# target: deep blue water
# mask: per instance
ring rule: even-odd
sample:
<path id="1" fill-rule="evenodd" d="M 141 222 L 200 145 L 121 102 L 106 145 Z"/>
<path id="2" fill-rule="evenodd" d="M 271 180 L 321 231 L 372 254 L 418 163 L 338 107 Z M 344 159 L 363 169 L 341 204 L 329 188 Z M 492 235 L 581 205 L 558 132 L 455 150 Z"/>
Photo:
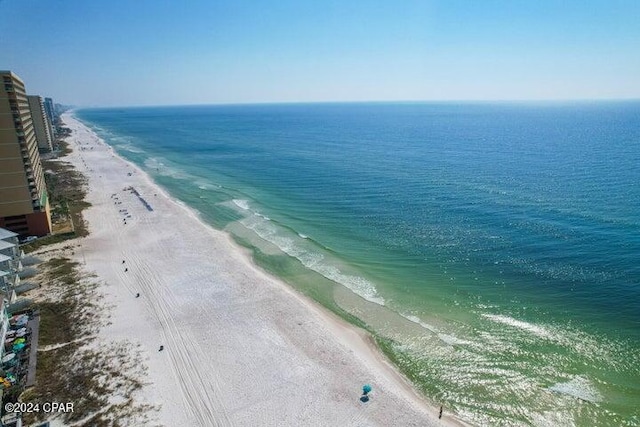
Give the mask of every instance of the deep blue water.
<path id="1" fill-rule="evenodd" d="M 561 418 L 580 425 L 640 422 L 640 193 L 640 101 L 585 103 L 501 103 L 311 104 L 171 107 L 81 110 L 76 114 L 125 156 L 141 165 L 173 194 L 202 213 L 214 225 L 234 233 L 234 223 L 282 249 L 283 256 L 426 328 L 425 334 L 436 332 L 455 352 L 433 354 L 421 340 L 399 338 L 398 352 L 407 353 L 426 388 L 467 418 L 479 423 L 512 422 L 549 426 L 559 420 L 542 414 L 561 405 Z M 428 367 L 434 364 L 457 372 L 448 376 Z M 510 381 L 493 384 L 489 377 L 514 375 Z M 502 401 L 502 414 L 487 408 Z M 541 398 L 539 388 L 554 392 Z M 506 383 L 515 388 L 501 395 Z"/>

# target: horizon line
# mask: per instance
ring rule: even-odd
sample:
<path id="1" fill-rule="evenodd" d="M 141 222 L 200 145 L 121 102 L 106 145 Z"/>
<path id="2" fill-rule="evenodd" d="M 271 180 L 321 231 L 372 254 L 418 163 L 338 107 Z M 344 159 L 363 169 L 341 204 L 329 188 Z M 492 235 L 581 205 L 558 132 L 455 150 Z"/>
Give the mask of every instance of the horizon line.
<path id="1" fill-rule="evenodd" d="M 640 97 L 631 97 L 629 98 L 578 98 L 556 99 L 478 99 L 406 100 L 343 100 L 321 101 L 263 101 L 241 102 L 213 102 L 186 104 L 141 104 L 119 105 L 80 105 L 57 103 L 75 110 L 93 108 L 143 108 L 166 107 L 186 107 L 209 106 L 235 106 L 270 105 L 304 105 L 327 104 L 418 104 L 441 103 L 481 103 L 485 104 L 492 103 L 585 103 L 612 102 L 629 102 L 640 101 Z"/>

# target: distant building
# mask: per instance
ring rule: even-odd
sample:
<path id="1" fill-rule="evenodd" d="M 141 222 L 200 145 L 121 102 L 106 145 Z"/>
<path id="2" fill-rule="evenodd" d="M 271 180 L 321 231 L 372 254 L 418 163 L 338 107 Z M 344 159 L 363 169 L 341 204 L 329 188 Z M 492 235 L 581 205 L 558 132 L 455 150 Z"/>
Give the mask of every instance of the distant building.
<path id="1" fill-rule="evenodd" d="M 38 146 L 41 152 L 48 152 L 53 151 L 53 129 L 48 115 L 45 110 L 45 105 L 42 97 L 35 95 L 28 95 L 28 99 Z"/>
<path id="2" fill-rule="evenodd" d="M 53 130 L 52 134 L 52 138 L 55 139 L 56 134 L 55 125 L 55 118 L 56 116 L 55 111 L 55 107 L 52 98 L 46 97 L 48 98 L 44 98 L 44 101 L 45 111 L 48 117 Z"/>
<path id="3" fill-rule="evenodd" d="M 33 235 L 42 236 L 51 233 L 51 224 L 49 204 L 32 117 L 24 84 L 18 76 L 9 71 L 0 71 L 0 152 L 0 226 L 23 236 Z"/>

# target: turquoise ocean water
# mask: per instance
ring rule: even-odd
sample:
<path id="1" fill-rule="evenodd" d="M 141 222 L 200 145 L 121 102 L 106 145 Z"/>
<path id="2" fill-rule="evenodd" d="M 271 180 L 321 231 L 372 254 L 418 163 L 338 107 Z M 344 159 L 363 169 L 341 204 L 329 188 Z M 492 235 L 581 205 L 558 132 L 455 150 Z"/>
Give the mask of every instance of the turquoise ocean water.
<path id="1" fill-rule="evenodd" d="M 124 156 L 139 165 L 175 197 L 197 210 L 205 221 L 232 234 L 237 241 L 253 251 L 255 262 L 337 313 L 375 333 L 383 349 L 429 399 L 466 420 L 483 425 L 560 425 L 605 426 L 640 425 L 640 101 L 585 103 L 499 103 L 313 104 L 171 107 L 80 110 L 75 114 Z"/>

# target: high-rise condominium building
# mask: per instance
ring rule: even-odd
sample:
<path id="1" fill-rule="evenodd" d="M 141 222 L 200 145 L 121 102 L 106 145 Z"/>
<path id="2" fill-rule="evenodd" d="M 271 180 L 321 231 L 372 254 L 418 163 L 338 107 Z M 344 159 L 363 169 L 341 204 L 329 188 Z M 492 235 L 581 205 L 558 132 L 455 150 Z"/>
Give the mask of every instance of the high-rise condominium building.
<path id="1" fill-rule="evenodd" d="M 55 138 L 56 134 L 55 121 L 55 107 L 52 98 L 48 97 L 44 99 L 45 106 L 45 110 L 52 128 L 52 138 L 56 139 Z"/>
<path id="2" fill-rule="evenodd" d="M 22 236 L 33 235 L 42 236 L 51 232 L 51 223 L 48 198 L 31 114 L 24 84 L 18 76 L 9 71 L 0 71 L 0 132 L 0 226 L 15 232 Z"/>
<path id="3" fill-rule="evenodd" d="M 53 150 L 53 133 L 49 117 L 45 110 L 45 105 L 42 97 L 35 95 L 29 95 L 28 100 L 32 117 L 34 129 L 38 146 L 41 152 L 49 152 Z"/>

